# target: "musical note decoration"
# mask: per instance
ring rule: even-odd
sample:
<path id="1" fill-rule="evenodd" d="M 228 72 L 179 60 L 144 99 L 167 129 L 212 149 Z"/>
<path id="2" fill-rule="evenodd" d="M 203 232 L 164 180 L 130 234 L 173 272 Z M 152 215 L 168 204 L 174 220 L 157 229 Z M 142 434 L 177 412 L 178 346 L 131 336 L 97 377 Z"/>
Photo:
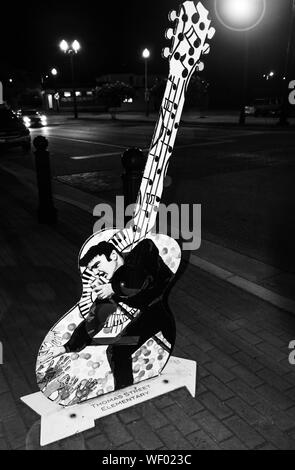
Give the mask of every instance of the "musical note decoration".
<path id="1" fill-rule="evenodd" d="M 149 152 L 141 186 L 133 216 L 134 241 L 136 242 L 153 228 L 156 222 L 157 212 L 161 199 L 165 177 L 179 126 L 187 89 L 191 77 L 195 71 L 201 71 L 205 68 L 200 58 L 210 52 L 210 46 L 206 39 L 212 39 L 216 30 L 211 26 L 211 22 L 208 18 L 208 12 L 200 1 L 195 5 L 194 1 L 185 1 L 180 7 L 178 11 L 172 10 L 168 16 L 169 20 L 174 23 L 173 27 L 166 30 L 165 37 L 171 41 L 171 46 L 163 49 L 162 55 L 169 60 L 169 76 L 161 106 L 159 118 L 157 122 Z M 153 196 L 153 203 L 148 205 L 147 201 Z M 149 217 L 145 217 L 148 210 Z"/>

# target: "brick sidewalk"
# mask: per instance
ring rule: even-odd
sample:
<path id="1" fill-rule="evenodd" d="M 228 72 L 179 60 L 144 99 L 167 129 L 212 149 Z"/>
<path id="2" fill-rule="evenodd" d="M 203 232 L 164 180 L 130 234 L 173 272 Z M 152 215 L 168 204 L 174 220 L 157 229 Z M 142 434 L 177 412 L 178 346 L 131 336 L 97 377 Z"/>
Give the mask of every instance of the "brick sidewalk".
<path id="1" fill-rule="evenodd" d="M 177 318 L 177 341 L 174 354 L 198 361 L 198 383 L 196 400 L 184 388 L 97 421 L 95 429 L 53 445 L 48 448 L 128 449 L 190 450 L 196 449 L 295 449 L 295 367 L 288 364 L 288 342 L 295 338 L 295 318 L 288 314 L 190 265 L 185 266 L 168 300 Z M 31 192 L 23 187 L 11 176 L 1 174 L 1 191 L 0 270 L 1 276 L 0 299 L 0 339 L 3 343 L 4 364 L 0 366 L 0 449 L 39 448 L 39 420 L 36 414 L 20 402 L 20 396 L 37 391 L 35 376 L 35 360 L 38 349 L 45 335 L 52 325 L 78 300 L 81 288 L 77 267 L 77 256 L 81 245 L 92 232 L 93 220 L 89 214 L 65 203 L 57 203 L 60 221 L 56 229 L 38 225 L 36 221 L 36 202 Z"/>

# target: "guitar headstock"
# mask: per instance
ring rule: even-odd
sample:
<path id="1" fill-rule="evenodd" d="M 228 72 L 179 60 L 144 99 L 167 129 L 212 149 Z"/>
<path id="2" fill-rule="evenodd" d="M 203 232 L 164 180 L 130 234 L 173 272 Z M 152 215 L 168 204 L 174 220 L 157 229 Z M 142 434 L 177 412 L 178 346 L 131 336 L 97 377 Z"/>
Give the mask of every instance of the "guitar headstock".
<path id="1" fill-rule="evenodd" d="M 200 61 L 201 54 L 208 54 L 210 50 L 210 45 L 205 41 L 212 38 L 215 33 L 215 29 L 210 26 L 211 22 L 208 18 L 208 11 L 199 1 L 196 6 L 194 0 L 188 0 L 181 4 L 178 12 L 172 10 L 169 14 L 169 20 L 175 23 L 174 28 L 169 28 L 166 32 L 166 38 L 171 40 L 171 47 L 166 47 L 163 51 L 163 56 L 169 59 L 170 73 L 180 78 L 189 79 L 195 70 L 202 71 L 205 65 Z"/>

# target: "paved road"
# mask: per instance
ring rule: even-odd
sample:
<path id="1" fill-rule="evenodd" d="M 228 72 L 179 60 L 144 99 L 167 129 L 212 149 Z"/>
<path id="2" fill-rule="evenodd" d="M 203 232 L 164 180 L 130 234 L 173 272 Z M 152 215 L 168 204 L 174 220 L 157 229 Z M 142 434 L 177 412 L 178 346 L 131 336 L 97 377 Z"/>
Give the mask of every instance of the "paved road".
<path id="1" fill-rule="evenodd" d="M 262 127 L 241 129 L 237 127 L 199 126 L 187 125 L 180 128 L 168 173 L 171 178 L 171 185 L 166 187 L 163 200 L 167 202 L 202 204 L 202 224 L 203 238 L 210 240 L 287 270 L 293 270 L 295 255 L 293 241 L 295 233 L 294 188 L 295 136 L 293 131 L 273 127 L 268 129 Z M 42 134 L 49 138 L 54 176 L 78 174 L 91 171 L 91 175 L 71 179 L 72 183 L 77 183 L 88 190 L 99 191 L 101 196 L 112 198 L 121 192 L 121 177 L 122 170 L 120 157 L 125 148 L 133 145 L 147 149 L 151 140 L 154 127 L 153 123 L 120 122 L 85 120 L 66 120 L 56 125 L 52 125 L 46 128 L 32 130 L 32 137 Z M 26 166 L 32 166 L 32 158 L 19 155 L 18 150 L 11 150 L 7 156 L 1 158 L 3 165 L 6 157 Z"/>

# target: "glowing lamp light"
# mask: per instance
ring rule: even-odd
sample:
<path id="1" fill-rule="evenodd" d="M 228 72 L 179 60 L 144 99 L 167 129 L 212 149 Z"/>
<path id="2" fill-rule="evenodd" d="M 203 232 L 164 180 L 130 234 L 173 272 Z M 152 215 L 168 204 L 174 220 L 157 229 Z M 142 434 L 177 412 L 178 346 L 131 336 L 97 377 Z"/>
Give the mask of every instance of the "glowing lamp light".
<path id="1" fill-rule="evenodd" d="M 62 40 L 60 43 L 59 48 L 60 46 L 60 48 L 63 52 L 67 52 L 69 48 L 69 45 L 67 41 L 66 40 Z"/>
<path id="2" fill-rule="evenodd" d="M 79 42 L 76 40 L 74 40 L 72 44 L 72 48 L 76 54 L 79 51 L 81 47 Z"/>
<path id="3" fill-rule="evenodd" d="M 142 57 L 145 59 L 148 59 L 150 56 L 150 51 L 146 48 L 145 48 L 142 53 Z"/>
<path id="4" fill-rule="evenodd" d="M 254 28 L 261 22 L 264 16 L 266 8 L 266 0 L 215 0 L 215 12 L 218 19 L 226 28 L 237 31 L 246 31 Z"/>
<path id="5" fill-rule="evenodd" d="M 54 76 L 55 76 L 59 73 L 58 72 L 56 68 L 52 68 L 51 70 L 51 74 Z"/>

